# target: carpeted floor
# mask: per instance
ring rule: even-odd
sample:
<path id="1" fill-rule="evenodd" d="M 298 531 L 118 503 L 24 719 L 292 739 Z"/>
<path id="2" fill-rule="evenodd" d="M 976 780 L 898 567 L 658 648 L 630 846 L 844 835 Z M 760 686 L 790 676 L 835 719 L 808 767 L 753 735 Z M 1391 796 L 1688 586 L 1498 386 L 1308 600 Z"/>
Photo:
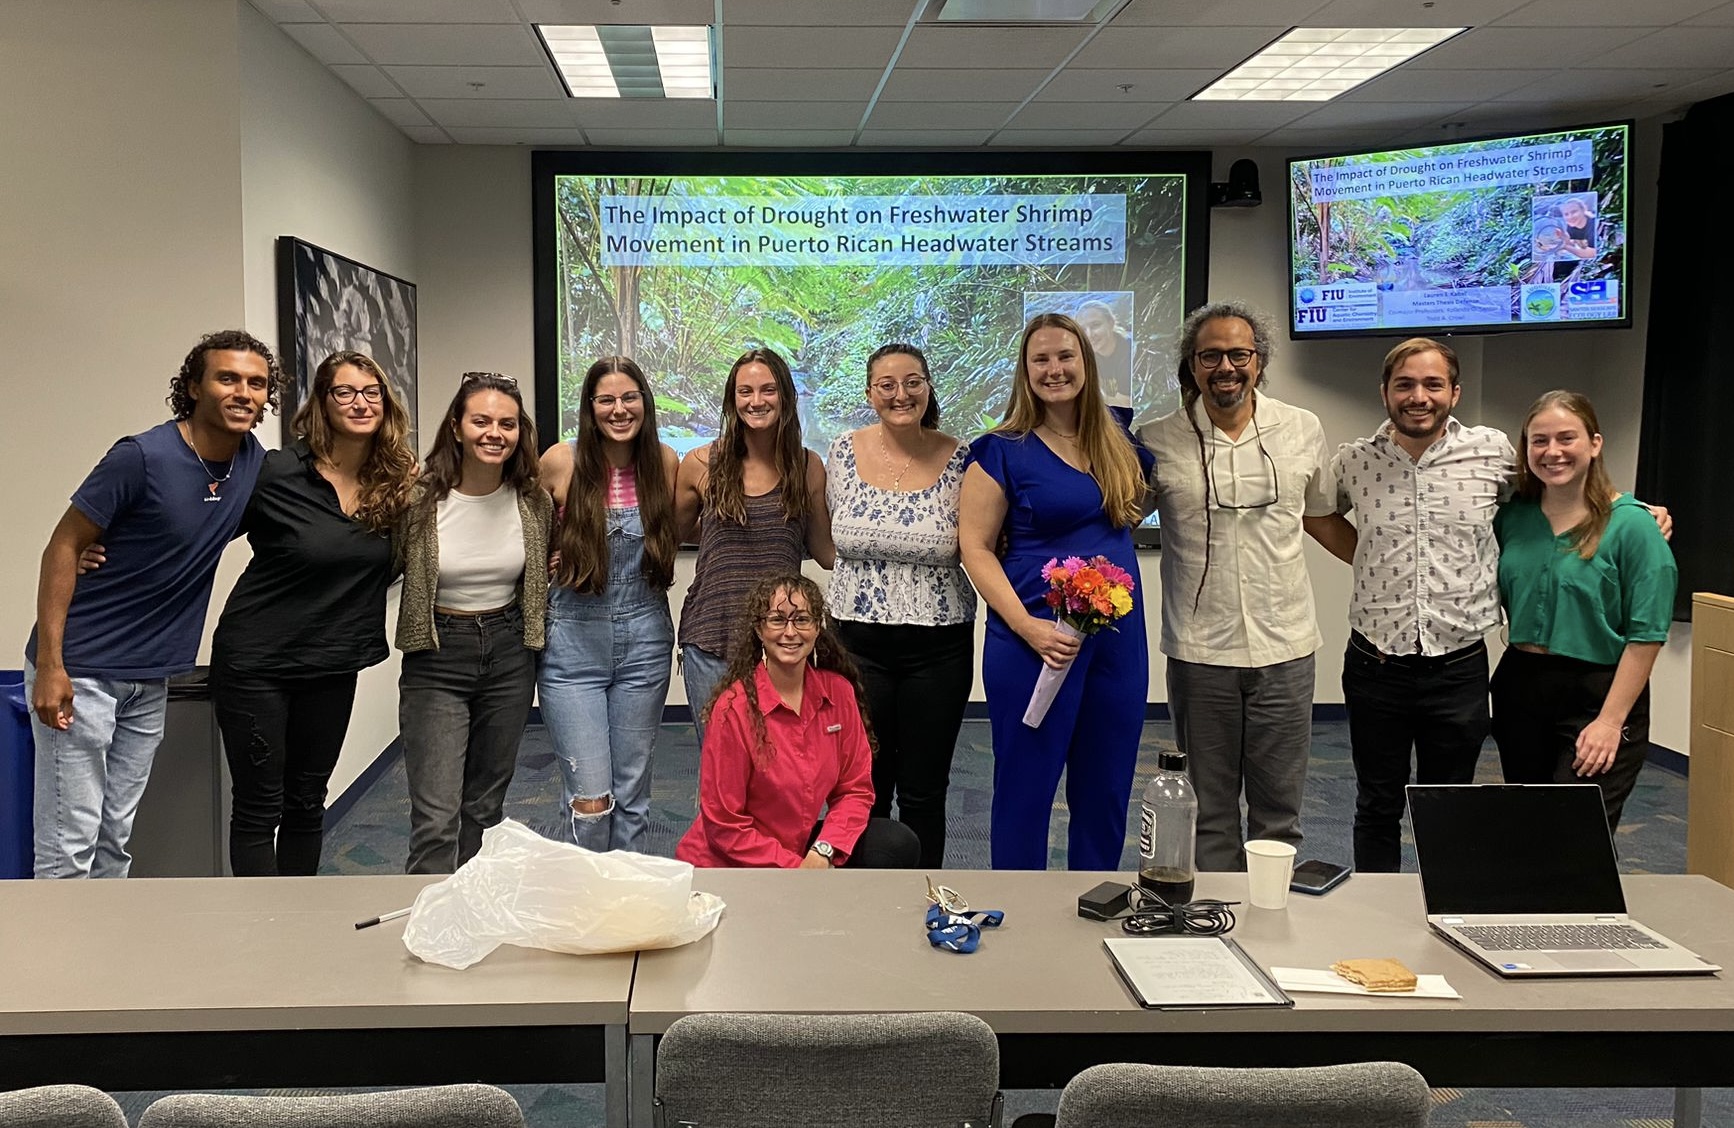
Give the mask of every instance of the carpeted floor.
<path id="1" fill-rule="evenodd" d="M 1467 1090 L 1435 1089 L 1433 1128 L 1663 1128 L 1672 1123 L 1673 1093 L 1667 1090 Z M 407 855 L 408 804 L 401 760 L 389 767 L 327 832 L 324 874 L 400 873 Z M 1618 843 L 1625 872 L 1684 872 L 1686 795 L 1685 778 L 1653 766 L 1646 767 L 1628 804 Z M 1301 855 L 1349 863 L 1354 784 L 1345 722 L 1316 723 L 1303 825 L 1308 840 Z M 948 865 L 959 868 L 986 868 L 992 761 L 987 722 L 966 722 L 955 759 L 949 807 Z M 696 806 L 697 752 L 690 725 L 665 725 L 657 746 L 653 791 L 651 852 L 668 856 L 691 820 Z M 546 732 L 534 725 L 526 733 L 507 805 L 508 816 L 538 828 L 561 817 L 559 780 Z M 512 1086 L 532 1128 L 589 1128 L 603 1123 L 600 1085 Z M 1141 781 L 1154 771 L 1157 752 L 1172 743 L 1171 727 L 1162 721 L 1147 723 L 1138 773 Z M 1053 1112 L 1058 1094 L 1049 1090 L 1008 1093 L 1006 1121 L 1027 1112 Z M 1734 1125 L 1734 1090 L 1711 1090 L 1704 1093 L 1704 1125 Z M 1050 834 L 1050 865 L 1064 866 L 1066 817 L 1062 787 Z M 117 1094 L 132 1121 L 155 1094 Z M 1498 781 L 1497 759 L 1491 748 L 1482 757 L 1480 779 Z M 1413 850 L 1405 830 L 1404 869 L 1414 870 Z M 1124 864 L 1135 864 L 1135 843 L 1129 839 Z"/>

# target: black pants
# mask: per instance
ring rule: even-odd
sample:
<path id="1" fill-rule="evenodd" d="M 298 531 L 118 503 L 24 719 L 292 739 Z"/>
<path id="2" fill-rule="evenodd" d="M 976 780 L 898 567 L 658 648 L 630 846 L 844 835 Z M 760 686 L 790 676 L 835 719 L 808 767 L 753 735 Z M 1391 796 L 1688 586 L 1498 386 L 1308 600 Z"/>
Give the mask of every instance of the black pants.
<path id="1" fill-rule="evenodd" d="M 218 667 L 212 677 L 213 704 L 233 782 L 229 849 L 231 869 L 236 876 L 313 875 L 318 871 L 327 788 L 344 741 L 356 691 L 357 676 L 354 672 L 310 678 L 288 679 L 253 675 Z"/>
<path id="2" fill-rule="evenodd" d="M 1481 747 L 1489 731 L 1488 660 L 1484 642 L 1439 657 L 1382 655 L 1360 632 L 1352 632 L 1345 654 L 1342 678 L 1358 789 L 1353 831 L 1355 869 L 1364 872 L 1397 872 L 1400 867 L 1400 824 L 1405 808 L 1413 747 L 1416 783 L 1472 783 Z"/>
<path id="3" fill-rule="evenodd" d="M 1559 655 L 1530 653 L 1513 648 L 1506 651 L 1492 679 L 1492 733 L 1498 745 L 1504 778 L 1511 783 L 1597 783 L 1601 788 L 1609 830 L 1614 831 L 1648 753 L 1650 692 L 1647 683 L 1627 715 L 1623 736 L 1610 769 L 1599 776 L 1579 777 L 1573 769 L 1578 734 L 1598 715 L 1615 676 L 1616 665 L 1598 665 Z"/>
<path id="4" fill-rule="evenodd" d="M 920 864 L 934 869 L 943 865 L 946 830 L 946 803 L 951 765 L 974 674 L 974 634 L 972 622 L 943 626 L 891 625 L 839 620 L 838 636 L 859 664 L 867 696 L 864 706 L 878 745 L 873 774 L 876 796 L 873 815 L 888 819 L 895 797 L 899 820 L 915 832 L 920 841 Z"/>
<path id="5" fill-rule="evenodd" d="M 918 869 L 922 846 L 914 831 L 902 823 L 885 818 L 874 817 L 869 819 L 846 862 L 848 869 Z M 815 827 L 809 846 L 823 836 L 822 823 Z"/>

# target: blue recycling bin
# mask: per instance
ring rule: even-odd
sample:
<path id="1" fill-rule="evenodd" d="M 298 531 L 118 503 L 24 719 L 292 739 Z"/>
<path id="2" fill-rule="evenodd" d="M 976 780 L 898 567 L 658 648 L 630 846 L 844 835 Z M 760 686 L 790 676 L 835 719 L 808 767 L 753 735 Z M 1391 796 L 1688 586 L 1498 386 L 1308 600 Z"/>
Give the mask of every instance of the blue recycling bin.
<path id="1" fill-rule="evenodd" d="M 31 878 L 33 871 L 33 797 L 34 753 L 22 671 L 0 671 L 0 694 L 4 700 L 3 714 L 0 718 L 0 879 Z"/>

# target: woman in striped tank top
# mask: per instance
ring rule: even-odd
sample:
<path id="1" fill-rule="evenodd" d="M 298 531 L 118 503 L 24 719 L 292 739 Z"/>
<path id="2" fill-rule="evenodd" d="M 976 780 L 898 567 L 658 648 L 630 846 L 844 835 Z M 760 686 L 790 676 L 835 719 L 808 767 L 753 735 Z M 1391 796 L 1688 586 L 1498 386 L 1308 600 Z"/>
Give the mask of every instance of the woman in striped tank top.
<path id="1" fill-rule="evenodd" d="M 541 461 L 542 482 L 558 506 L 554 584 L 550 593 L 547 644 L 538 679 L 539 700 L 562 775 L 564 806 L 555 827 L 557 837 L 594 850 L 645 850 L 648 825 L 652 752 L 670 682 L 674 635 L 668 600 L 678 539 L 672 499 L 679 458 L 658 439 L 654 399 L 642 370 L 631 358 L 605 357 L 591 366 L 581 387 L 577 438 L 550 448 Z"/>
<path id="2" fill-rule="evenodd" d="M 743 354 L 731 368 L 721 401 L 721 433 L 716 440 L 690 451 L 680 463 L 675 508 L 682 542 L 697 538 L 699 548 L 692 582 L 683 603 L 678 634 L 683 680 L 701 746 L 705 717 L 734 649 L 749 591 L 766 576 L 798 572 L 804 554 L 830 570 L 835 556 L 825 495 L 825 469 L 818 455 L 803 448 L 794 385 L 788 363 L 774 350 L 758 347 Z"/>

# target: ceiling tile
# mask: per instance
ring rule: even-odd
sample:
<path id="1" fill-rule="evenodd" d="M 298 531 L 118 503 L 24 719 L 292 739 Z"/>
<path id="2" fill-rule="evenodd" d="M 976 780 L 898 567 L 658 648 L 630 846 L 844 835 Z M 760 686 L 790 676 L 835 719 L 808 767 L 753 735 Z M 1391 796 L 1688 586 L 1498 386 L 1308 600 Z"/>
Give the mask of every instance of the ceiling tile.
<path id="1" fill-rule="evenodd" d="M 1189 97 L 1220 76 L 1222 72 L 1217 69 L 1080 69 L 1069 67 L 1055 76 L 1036 96 L 1037 102 L 1173 102 Z M 1132 89 L 1125 91 L 1118 89 L 1123 83 Z"/>
<path id="2" fill-rule="evenodd" d="M 1413 3 L 1395 4 L 1390 0 L 1332 0 L 1303 20 L 1296 20 L 1297 24 L 1314 27 L 1381 27 L 1398 26 L 1431 27 L 1476 27 L 1489 24 L 1525 6 L 1531 0 L 1439 0 L 1426 7 Z M 1602 21 L 1586 19 L 1564 20 L 1565 24 L 1594 24 Z"/>
<path id="3" fill-rule="evenodd" d="M 614 3 L 609 0 L 514 0 L 525 19 L 532 23 L 567 24 L 642 24 L 708 25 L 714 21 L 714 6 L 711 0 L 631 0 L 630 4 Z"/>
<path id="4" fill-rule="evenodd" d="M 716 129 L 706 130 L 693 129 L 675 130 L 633 129 L 597 129 L 585 131 L 592 144 L 650 149 L 680 147 L 714 147 L 718 144 Z"/>
<path id="5" fill-rule="evenodd" d="M 354 23 L 420 23 L 451 24 L 520 23 L 508 0 L 316 0 L 327 20 L 335 24 Z"/>
<path id="6" fill-rule="evenodd" d="M 880 101 L 875 106 L 867 127 L 874 129 L 919 129 L 932 127 L 997 129 L 1005 125 L 1017 108 L 1018 102 L 948 102 L 941 106 L 918 102 L 894 102 Z"/>
<path id="7" fill-rule="evenodd" d="M 1118 129 L 1121 134 L 1146 125 L 1166 108 L 1161 104 L 1131 102 L 1098 104 L 1086 106 L 1074 103 L 1046 102 L 1031 102 L 1006 127 L 1013 129 Z"/>
<path id="8" fill-rule="evenodd" d="M 900 28 L 772 27 L 733 28 L 725 24 L 722 33 L 722 57 L 724 61 L 757 62 L 797 60 L 805 66 L 850 68 L 881 67 L 888 63 L 901 35 Z"/>
<path id="9" fill-rule="evenodd" d="M 1696 102 L 1734 92 L 1734 70 L 1722 73 L 1712 78 L 1655 92 L 1654 97 L 1644 99 L 1634 105 L 1634 116 L 1640 116 L 1655 113 L 1668 113 Z"/>
<path id="10" fill-rule="evenodd" d="M 386 98 L 384 99 L 370 99 L 369 103 L 390 121 L 399 126 L 429 125 L 429 119 L 412 100 L 401 98 Z"/>
<path id="11" fill-rule="evenodd" d="M 932 129 L 928 130 L 864 130 L 858 144 L 869 147 L 973 147 L 983 145 L 990 134 L 985 130 L 957 130 Z"/>
<path id="12" fill-rule="evenodd" d="M 1431 70 L 1401 67 L 1344 94 L 1339 100 L 1349 102 L 1433 102 L 1496 97 L 1531 81 L 1537 76 L 1533 70 L 1494 72 L 1479 70 Z"/>
<path id="13" fill-rule="evenodd" d="M 835 25 L 856 27 L 871 26 L 905 26 L 923 4 L 923 0 L 851 0 L 847 3 L 823 3 L 812 0 L 723 0 L 723 18 L 725 25 L 782 26 L 806 26 Z"/>
<path id="14" fill-rule="evenodd" d="M 1254 128 L 1218 128 L 1214 129 L 1146 129 L 1130 136 L 1121 144 L 1138 147 L 1205 149 L 1249 144 L 1267 130 Z"/>
<path id="15" fill-rule="evenodd" d="M 451 143 L 451 138 L 445 131 L 435 126 L 406 126 L 401 128 L 402 132 L 412 140 L 421 144 L 444 144 Z"/>
<path id="16" fill-rule="evenodd" d="M 560 82 L 546 66 L 524 67 L 407 66 L 385 67 L 386 73 L 401 86 L 404 92 L 415 98 L 469 98 L 562 99 L 567 96 Z"/>
<path id="17" fill-rule="evenodd" d="M 1460 139 L 1466 140 L 1495 134 L 1553 130 L 1574 122 L 1562 122 L 1559 107 L 1516 103 L 1487 103 L 1455 114 L 1449 128 L 1426 134 L 1430 139 L 1424 143 L 1435 144 Z M 1581 116 L 1582 121 L 1604 120 L 1617 115 L 1586 110 Z"/>
<path id="18" fill-rule="evenodd" d="M 419 103 L 424 111 L 441 125 L 448 127 L 500 127 L 549 128 L 575 125 L 579 119 L 572 109 L 574 102 L 569 100 L 422 99 Z"/>
<path id="19" fill-rule="evenodd" d="M 251 5 L 269 19 L 277 23 L 300 22 L 322 22 L 321 15 L 304 0 L 250 0 Z"/>
<path id="20" fill-rule="evenodd" d="M 1213 101 L 1209 102 L 1180 102 L 1173 105 L 1151 124 L 1151 128 L 1164 129 L 1254 129 L 1266 131 L 1288 123 L 1318 107 L 1319 103 L 1303 102 L 1245 102 Z"/>
<path id="21" fill-rule="evenodd" d="M 761 130 L 783 128 L 802 130 L 847 130 L 852 134 L 868 111 L 865 101 L 837 102 L 802 101 L 762 102 L 729 99 L 723 105 L 723 124 L 726 131 L 741 129 Z"/>
<path id="22" fill-rule="evenodd" d="M 1540 66 L 1548 69 L 1569 65 L 1588 56 L 1605 52 L 1631 39 L 1631 32 L 1619 29 L 1569 25 L 1551 28 L 1477 27 L 1405 63 L 1403 67 L 1420 69 L 1523 70 Z"/>
<path id="23" fill-rule="evenodd" d="M 339 64 L 364 64 L 368 62 L 367 57 L 351 43 L 335 28 L 326 24 L 288 24 L 282 26 L 282 30 L 302 46 L 319 61 L 328 65 Z"/>
<path id="24" fill-rule="evenodd" d="M 1166 69 L 1171 68 L 1228 67 L 1237 64 L 1287 31 L 1289 24 L 1279 26 L 1221 27 L 1121 27 L 1113 24 L 1090 42 L 1068 66 L 1081 69 L 1124 68 Z"/>
<path id="25" fill-rule="evenodd" d="M 883 69 L 844 69 L 768 68 L 724 68 L 722 83 L 725 101 L 867 100 L 878 85 Z"/>
<path id="26" fill-rule="evenodd" d="M 835 130 L 725 129 L 723 135 L 725 145 L 761 148 L 838 148 L 850 146 L 854 137 L 854 130 Z"/>
<path id="27" fill-rule="evenodd" d="M 329 68 L 340 78 L 365 98 L 402 98 L 403 92 L 380 70 L 370 65 L 335 65 Z"/>
<path id="28" fill-rule="evenodd" d="M 1283 147 L 1297 155 L 1320 154 L 1331 152 L 1369 151 L 1380 147 L 1393 135 L 1390 129 L 1315 129 L 1284 127 L 1258 138 L 1257 145 Z"/>
<path id="29" fill-rule="evenodd" d="M 1393 130 L 1435 122 L 1460 116 L 1470 107 L 1468 102 L 1387 104 L 1371 103 L 1352 103 L 1339 101 L 1325 104 L 1312 103 L 1312 111 L 1295 123 L 1297 128 L 1316 128 L 1340 126 L 1367 128 L 1378 126 Z"/>
<path id="30" fill-rule="evenodd" d="M 1681 22 L 1690 25 L 1717 26 L 1734 26 L 1734 3 L 1727 3 Z"/>
<path id="31" fill-rule="evenodd" d="M 1734 57 L 1734 27 L 1701 27 L 1668 28 L 1651 33 L 1619 47 L 1582 59 L 1583 65 L 1599 68 L 1611 67 L 1694 68 L 1725 69 Z"/>
<path id="32" fill-rule="evenodd" d="M 1498 21 L 1501 25 L 1514 26 L 1565 27 L 1574 26 L 1665 26 L 1708 12 L 1725 0 L 1653 0 L 1649 3 L 1633 3 L 1629 0 L 1532 0 Z"/>
<path id="33" fill-rule="evenodd" d="M 1272 26 L 1280 24 L 1286 27 L 1311 22 L 1308 17 L 1323 4 L 1325 0 L 1215 0 L 1208 4 L 1177 5 L 1173 0 L 1131 0 L 1127 7 L 1114 17 L 1110 28 L 1138 26 Z"/>
<path id="34" fill-rule="evenodd" d="M 412 65 L 530 66 L 543 65 L 546 56 L 534 36 L 521 25 L 359 24 L 343 24 L 343 30 L 376 62 L 381 64 Z"/>
<path id="35" fill-rule="evenodd" d="M 1024 28 L 921 25 L 913 31 L 898 58 L 898 68 L 994 68 L 1011 65 L 1023 68 L 1055 68 L 1085 39 L 1085 28 Z"/>
<path id="36" fill-rule="evenodd" d="M 460 144 L 475 145 L 523 145 L 576 147 L 584 143 L 584 137 L 574 128 L 565 129 L 497 127 L 463 127 L 448 130 L 454 141 Z"/>
<path id="37" fill-rule="evenodd" d="M 1662 96 L 1662 91 L 1713 77 L 1720 72 L 1710 69 L 1632 70 L 1596 70 L 1580 68 L 1556 73 L 1502 95 L 1481 99 L 1487 101 L 1544 103 L 1601 102 L 1623 99 L 1642 99 Z"/>
<path id="38" fill-rule="evenodd" d="M 715 128 L 717 110 L 715 101 L 696 99 L 575 99 L 567 103 L 573 110 L 572 117 L 588 131 L 593 128 L 628 129 L 674 129 Z"/>
<path id="39" fill-rule="evenodd" d="M 898 68 L 892 72 L 880 96 L 881 101 L 964 102 L 1006 101 L 1021 102 L 1052 72 L 1042 70 L 951 70 Z"/>
<path id="40" fill-rule="evenodd" d="M 1113 145 L 1126 135 L 1127 130 L 1109 130 L 1087 129 L 1076 130 L 1008 129 L 994 135 L 988 144 L 997 147 L 1032 148 L 1105 147 Z"/>

